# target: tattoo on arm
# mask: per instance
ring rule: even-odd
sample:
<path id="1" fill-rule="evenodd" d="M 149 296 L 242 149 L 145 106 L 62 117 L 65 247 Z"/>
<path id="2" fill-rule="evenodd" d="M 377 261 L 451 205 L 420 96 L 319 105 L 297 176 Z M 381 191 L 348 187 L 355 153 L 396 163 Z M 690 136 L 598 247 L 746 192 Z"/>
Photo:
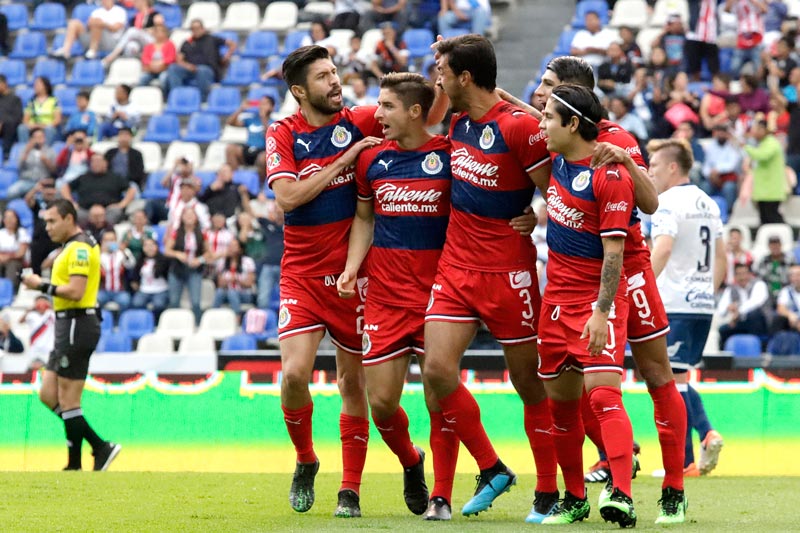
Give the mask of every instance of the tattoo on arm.
<path id="1" fill-rule="evenodd" d="M 597 308 L 601 311 L 605 313 L 609 312 L 612 304 L 616 295 L 620 279 L 623 260 L 623 252 L 605 252 L 601 273 L 601 282 L 597 304 Z"/>

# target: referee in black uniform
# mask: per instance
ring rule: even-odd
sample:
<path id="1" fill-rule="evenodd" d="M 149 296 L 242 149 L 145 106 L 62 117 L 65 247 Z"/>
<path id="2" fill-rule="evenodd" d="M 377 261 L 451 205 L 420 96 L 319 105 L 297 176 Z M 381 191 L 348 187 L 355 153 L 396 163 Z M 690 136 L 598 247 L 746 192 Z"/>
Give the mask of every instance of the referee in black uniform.
<path id="1" fill-rule="evenodd" d="M 90 357 L 95 349 L 100 336 L 100 314 L 96 304 L 100 278 L 100 255 L 99 246 L 93 237 L 80 229 L 77 224 L 77 213 L 73 204 L 61 198 L 50 203 L 44 214 L 46 230 L 52 241 L 63 245 L 52 267 L 51 283 L 45 282 L 35 273 L 21 279 L 26 286 L 52 296 L 56 315 L 54 348 L 47 363 L 40 392 L 40 400 L 62 418 L 65 428 L 69 458 L 66 470 L 81 470 L 81 443 L 85 438 L 93 448 L 94 470 L 106 470 L 121 450 L 121 445 L 101 439 L 84 418 L 81 407 L 81 399 L 88 371 Z"/>

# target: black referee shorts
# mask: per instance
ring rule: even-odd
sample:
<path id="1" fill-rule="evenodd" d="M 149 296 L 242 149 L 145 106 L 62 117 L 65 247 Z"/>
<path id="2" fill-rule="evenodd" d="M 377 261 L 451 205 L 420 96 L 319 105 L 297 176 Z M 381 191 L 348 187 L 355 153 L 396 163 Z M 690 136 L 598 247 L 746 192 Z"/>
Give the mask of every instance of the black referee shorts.
<path id="1" fill-rule="evenodd" d="M 95 314 L 70 317 L 57 317 L 55 323 L 55 338 L 54 347 L 45 369 L 56 372 L 58 376 L 71 379 L 83 380 L 87 378 L 90 357 L 94 351 L 99 340 L 101 329 L 99 316 Z"/>

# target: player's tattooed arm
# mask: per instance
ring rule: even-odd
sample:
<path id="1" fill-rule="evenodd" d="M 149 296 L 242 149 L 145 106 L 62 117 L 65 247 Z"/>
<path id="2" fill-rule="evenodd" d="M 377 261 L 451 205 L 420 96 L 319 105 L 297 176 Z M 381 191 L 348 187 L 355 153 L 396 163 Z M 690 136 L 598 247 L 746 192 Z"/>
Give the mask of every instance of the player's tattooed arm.
<path id="1" fill-rule="evenodd" d="M 597 308 L 604 313 L 609 313 L 619 286 L 623 263 L 624 239 L 619 237 L 612 238 L 603 238 L 604 256 L 601 273 L 601 281 L 597 304 Z"/>

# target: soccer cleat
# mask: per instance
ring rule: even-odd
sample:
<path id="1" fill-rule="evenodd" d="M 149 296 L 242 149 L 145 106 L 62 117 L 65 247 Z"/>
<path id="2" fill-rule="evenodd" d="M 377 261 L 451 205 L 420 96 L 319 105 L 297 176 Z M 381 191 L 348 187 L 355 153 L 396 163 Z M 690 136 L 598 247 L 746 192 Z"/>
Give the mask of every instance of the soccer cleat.
<path id="1" fill-rule="evenodd" d="M 588 483 L 595 483 L 604 482 L 610 477 L 610 470 L 608 462 L 600 459 L 598 462 L 594 464 L 584 476 L 584 481 Z"/>
<path id="2" fill-rule="evenodd" d="M 93 452 L 93 455 L 95 459 L 93 470 L 96 471 L 106 471 L 112 462 L 113 462 L 120 452 L 122 448 L 121 444 L 114 443 L 109 441 L 105 443 L 101 449 Z"/>
<path id="3" fill-rule="evenodd" d="M 658 503 L 661 509 L 659 515 L 655 521 L 656 524 L 670 524 L 683 523 L 685 520 L 685 513 L 688 506 L 684 491 L 667 487 L 662 490 L 662 496 Z"/>
<path id="4" fill-rule="evenodd" d="M 349 489 L 345 489 L 338 492 L 338 504 L 334 514 L 335 517 L 344 518 L 352 518 L 361 517 L 360 502 L 359 494 Z"/>
<path id="5" fill-rule="evenodd" d="M 632 499 L 618 489 L 614 489 L 610 496 L 599 508 L 600 516 L 607 522 L 613 522 L 618 524 L 622 528 L 635 527 L 637 519 L 633 504 Z"/>
<path id="6" fill-rule="evenodd" d="M 313 463 L 296 463 L 296 468 L 294 473 L 289 495 L 289 501 L 292 509 L 298 512 L 306 512 L 313 506 L 315 498 L 314 485 L 315 477 L 319 469 L 319 461 L 317 460 Z"/>
<path id="7" fill-rule="evenodd" d="M 503 493 L 510 491 L 511 486 L 515 485 L 518 477 L 499 460 L 494 467 L 481 472 L 476 478 L 477 484 L 474 496 L 465 504 L 461 511 L 464 516 L 475 515 L 490 508 L 494 500 Z"/>
<path id="8" fill-rule="evenodd" d="M 699 470 L 695 463 L 692 463 L 688 465 L 688 466 L 684 468 L 684 472 L 683 476 L 686 477 L 698 477 L 701 475 Z"/>
<path id="9" fill-rule="evenodd" d="M 553 513 L 542 520 L 541 524 L 546 525 L 556 525 L 571 524 L 588 518 L 590 513 L 590 506 L 586 497 L 582 499 L 578 498 L 566 490 L 563 499 L 561 499 Z"/>
<path id="10" fill-rule="evenodd" d="M 420 447 L 414 446 L 419 455 L 419 459 L 418 463 L 408 468 L 404 469 L 404 500 L 409 510 L 416 515 L 421 515 L 426 512 L 428 505 L 429 493 L 425 482 L 424 467 L 425 453 Z"/>
<path id="11" fill-rule="evenodd" d="M 639 461 L 638 457 L 634 454 L 632 457 L 632 472 L 631 479 L 636 479 L 638 473 L 641 469 L 640 461 Z"/>
<path id="12" fill-rule="evenodd" d="M 81 471 L 82 469 L 81 467 L 77 466 L 68 466 L 70 465 L 66 466 L 61 470 L 66 471 Z"/>
<path id="13" fill-rule="evenodd" d="M 447 521 L 451 520 L 452 513 L 450 504 L 442 497 L 433 497 L 430 501 L 422 519 L 430 521 Z"/>
<path id="14" fill-rule="evenodd" d="M 606 483 L 600 492 L 598 500 L 598 507 L 600 506 L 609 499 L 614 489 L 613 486 L 613 478 L 609 470 L 609 474 Z M 635 453 L 638 448 L 638 444 L 634 443 L 634 454 L 632 457 L 632 474 L 631 479 L 635 479 L 639 470 L 641 470 L 639 461 Z"/>
<path id="15" fill-rule="evenodd" d="M 716 468 L 719 458 L 720 452 L 724 444 L 722 437 L 717 431 L 711 430 L 706 435 L 701 445 L 701 454 L 698 466 L 699 471 L 701 475 L 707 475 Z"/>
<path id="16" fill-rule="evenodd" d="M 528 523 L 541 523 L 547 517 L 552 515 L 558 508 L 559 492 L 542 492 L 536 491 L 532 508 L 525 520 Z"/>

